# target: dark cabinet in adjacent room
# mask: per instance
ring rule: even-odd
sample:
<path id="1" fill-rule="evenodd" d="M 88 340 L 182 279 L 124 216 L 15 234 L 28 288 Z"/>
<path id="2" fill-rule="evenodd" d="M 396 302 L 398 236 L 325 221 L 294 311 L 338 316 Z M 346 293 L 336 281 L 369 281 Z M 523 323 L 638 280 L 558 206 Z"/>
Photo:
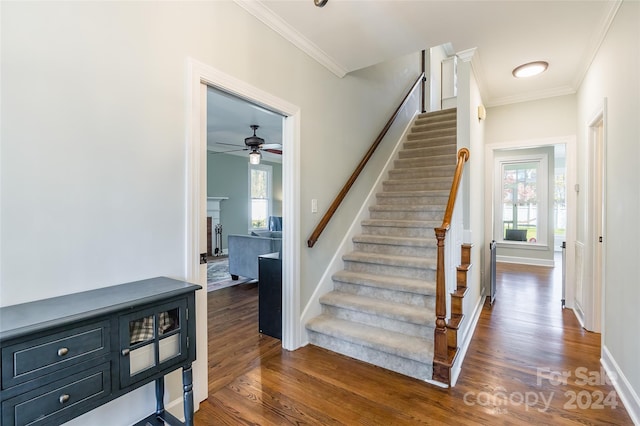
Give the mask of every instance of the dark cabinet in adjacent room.
<path id="1" fill-rule="evenodd" d="M 280 339 L 282 335 L 282 263 L 279 252 L 259 256 L 259 332 Z"/>

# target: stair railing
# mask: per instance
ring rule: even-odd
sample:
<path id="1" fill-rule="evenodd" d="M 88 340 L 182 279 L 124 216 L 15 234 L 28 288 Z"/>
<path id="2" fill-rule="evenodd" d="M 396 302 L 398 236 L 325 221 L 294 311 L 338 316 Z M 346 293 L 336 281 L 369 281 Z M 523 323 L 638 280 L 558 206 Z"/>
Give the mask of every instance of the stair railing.
<path id="1" fill-rule="evenodd" d="M 433 379 L 450 384 L 450 370 L 453 360 L 448 348 L 446 315 L 447 309 L 446 303 L 445 262 L 445 238 L 450 227 L 458 190 L 464 167 L 464 163 L 468 161 L 471 152 L 466 148 L 461 148 L 457 154 L 457 163 L 445 213 L 441 227 L 435 228 L 435 233 L 437 241 L 436 298 L 435 310 L 436 316 L 434 335 L 434 348 Z"/>
<path id="2" fill-rule="evenodd" d="M 394 122 L 408 101 L 411 95 L 418 85 L 422 85 L 424 93 L 425 72 L 423 71 L 418 77 L 397 108 L 387 122 L 352 174 L 349 178 L 332 203 L 312 233 L 307 242 L 309 248 L 312 248 L 344 199 L 358 177 L 368 162 Z"/>

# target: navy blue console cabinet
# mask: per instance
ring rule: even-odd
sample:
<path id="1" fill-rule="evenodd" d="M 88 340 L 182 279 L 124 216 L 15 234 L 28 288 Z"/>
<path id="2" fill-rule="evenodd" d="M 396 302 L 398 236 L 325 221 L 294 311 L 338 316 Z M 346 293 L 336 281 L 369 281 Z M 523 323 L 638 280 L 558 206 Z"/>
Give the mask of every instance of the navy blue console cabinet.
<path id="1" fill-rule="evenodd" d="M 193 398 L 191 365 L 196 355 L 195 306 L 195 293 L 201 286 L 162 277 L 140 281 L 0 308 L 0 398 L 1 408 L 0 425 L 5 426 L 40 425 L 59 425 L 150 382 L 155 381 L 156 406 L 148 409 L 152 413 L 137 425 L 193 424 Z M 164 409 L 164 375 L 182 367 L 185 423 L 181 422 Z"/>

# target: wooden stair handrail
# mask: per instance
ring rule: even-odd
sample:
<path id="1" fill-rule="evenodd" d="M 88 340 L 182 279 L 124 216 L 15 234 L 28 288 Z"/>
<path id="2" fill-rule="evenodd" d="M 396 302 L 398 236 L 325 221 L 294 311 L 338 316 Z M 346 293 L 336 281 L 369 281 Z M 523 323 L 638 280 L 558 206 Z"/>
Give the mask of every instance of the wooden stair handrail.
<path id="1" fill-rule="evenodd" d="M 446 294 L 445 271 L 445 242 L 446 234 L 450 227 L 452 217 L 458 190 L 464 167 L 464 163 L 468 161 L 471 152 L 466 148 L 461 148 L 457 154 L 457 163 L 446 209 L 441 227 L 435 228 L 437 242 L 436 287 L 436 300 L 435 307 L 436 319 L 434 333 L 434 348 L 433 379 L 450 384 L 450 368 L 453 360 L 448 347 L 446 313 Z"/>
<path id="2" fill-rule="evenodd" d="M 463 171 L 464 165 L 468 160 L 471 152 L 466 148 L 461 148 L 457 154 L 457 162 L 453 180 L 444 217 L 441 228 L 449 229 L 452 216 L 455 205 L 458 190 Z"/>
<path id="3" fill-rule="evenodd" d="M 356 168 L 330 206 L 312 233 L 307 242 L 309 248 L 313 247 L 320 235 L 323 231 L 344 199 L 358 177 L 392 125 L 402 109 L 407 103 L 409 98 L 418 85 L 423 82 L 425 74 L 423 71 L 418 77 L 399 105 L 377 137 Z"/>

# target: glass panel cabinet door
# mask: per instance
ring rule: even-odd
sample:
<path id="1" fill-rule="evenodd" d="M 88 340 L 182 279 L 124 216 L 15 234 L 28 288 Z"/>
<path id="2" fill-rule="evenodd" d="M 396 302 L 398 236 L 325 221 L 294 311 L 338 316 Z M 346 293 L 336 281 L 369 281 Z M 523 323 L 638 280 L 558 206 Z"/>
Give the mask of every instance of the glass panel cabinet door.
<path id="1" fill-rule="evenodd" d="M 122 386 L 126 386 L 137 381 L 161 372 L 164 367 L 174 366 L 178 362 L 187 358 L 188 354 L 187 345 L 187 320 L 188 316 L 186 299 L 181 299 L 151 309 L 147 309 L 121 316 L 119 320 L 120 336 L 120 381 Z"/>

